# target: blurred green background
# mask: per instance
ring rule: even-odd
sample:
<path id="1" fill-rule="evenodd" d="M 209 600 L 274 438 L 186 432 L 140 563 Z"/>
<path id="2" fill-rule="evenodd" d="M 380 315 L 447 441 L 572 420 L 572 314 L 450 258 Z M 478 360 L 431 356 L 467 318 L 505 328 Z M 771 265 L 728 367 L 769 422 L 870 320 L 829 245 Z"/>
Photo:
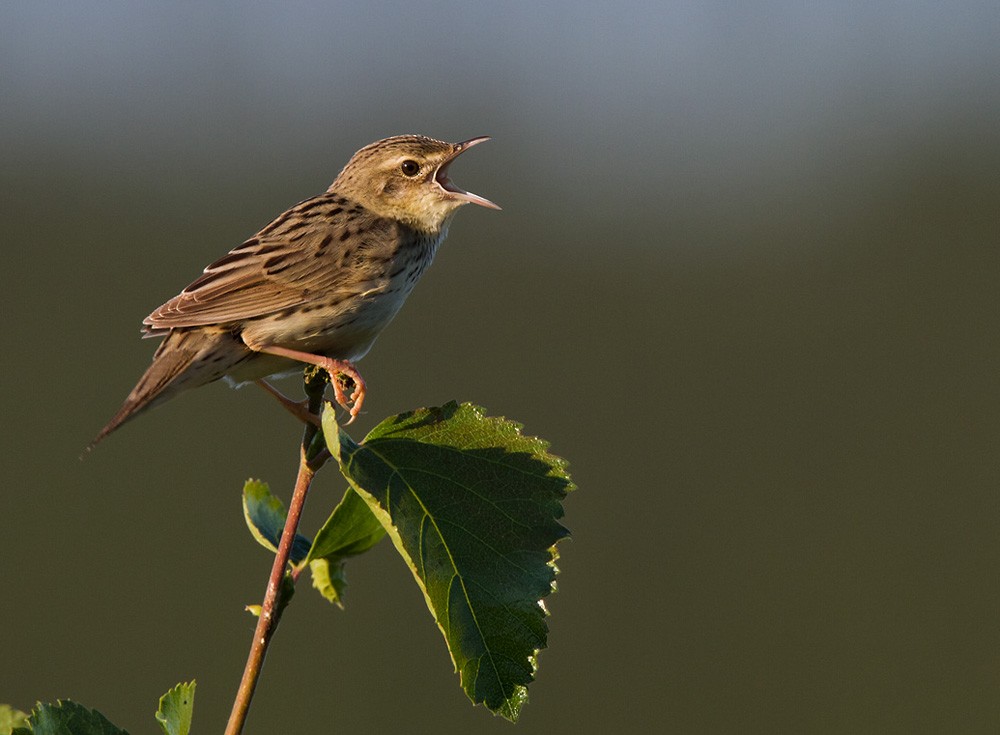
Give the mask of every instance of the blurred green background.
<path id="1" fill-rule="evenodd" d="M 463 209 L 430 272 L 361 366 L 371 389 L 355 437 L 391 413 L 459 398 L 519 420 L 569 460 L 579 491 L 568 498 L 559 593 L 549 600 L 551 637 L 517 733 L 661 732 L 981 733 L 1000 729 L 1000 350 L 997 339 L 1000 218 L 1000 11 L 995 2 L 913 3 L 461 3 L 445 0 L 428 4 L 6 3 L 0 11 L 0 203 L 3 215 L 3 532 L 0 536 L 0 699 L 28 710 L 36 699 L 75 698 L 135 733 L 152 732 L 156 698 L 178 681 L 197 678 L 196 732 L 221 732 L 243 665 L 254 621 L 241 608 L 261 598 L 270 560 L 247 534 L 239 507 L 243 479 L 261 477 L 286 498 L 294 476 L 299 427 L 259 391 L 209 386 L 141 417 L 81 462 L 77 457 L 147 366 L 155 344 L 137 339 L 140 319 L 284 208 L 325 188 L 356 148 L 386 135 L 413 131 L 451 140 L 494 135 L 453 169 L 456 182 L 503 205 L 504 212 Z M 387 543 L 350 565 L 346 612 L 335 610 L 303 584 L 274 642 L 250 716 L 247 733 L 387 731 L 409 733 L 513 732 L 464 698 L 421 595 Z M 303 528 L 313 532 L 344 488 L 329 467 L 316 481 Z"/>

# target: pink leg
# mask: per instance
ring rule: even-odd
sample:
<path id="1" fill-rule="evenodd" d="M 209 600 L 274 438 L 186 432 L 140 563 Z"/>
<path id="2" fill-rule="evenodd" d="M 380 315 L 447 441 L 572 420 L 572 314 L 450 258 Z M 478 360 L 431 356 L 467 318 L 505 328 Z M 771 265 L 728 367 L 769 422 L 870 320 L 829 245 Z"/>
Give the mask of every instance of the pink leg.
<path id="1" fill-rule="evenodd" d="M 268 382 L 262 379 L 258 379 L 253 382 L 263 389 L 273 397 L 288 411 L 294 416 L 304 422 L 313 424 L 319 426 L 320 422 L 317 416 L 309 412 L 306 401 L 294 401 L 286 396 Z"/>
<path id="2" fill-rule="evenodd" d="M 342 407 L 349 411 L 350 417 L 348 424 L 354 421 L 361 409 L 365 397 L 366 387 L 365 383 L 359 372 L 349 361 L 330 358 L 277 346 L 268 346 L 257 351 L 292 359 L 301 362 L 317 366 L 327 371 L 330 376 L 330 381 L 333 386 L 336 400 Z M 351 379 L 355 386 L 349 401 L 343 390 L 338 376 L 345 376 Z"/>

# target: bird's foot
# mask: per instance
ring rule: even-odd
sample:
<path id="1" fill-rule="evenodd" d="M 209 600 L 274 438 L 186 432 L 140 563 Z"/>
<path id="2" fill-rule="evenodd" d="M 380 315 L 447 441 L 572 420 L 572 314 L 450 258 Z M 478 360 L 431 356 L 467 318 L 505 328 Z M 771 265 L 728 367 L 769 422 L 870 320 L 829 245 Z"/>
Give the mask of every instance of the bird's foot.
<path id="1" fill-rule="evenodd" d="M 319 427 L 321 424 L 319 417 L 309 411 L 308 405 L 308 401 L 294 401 L 286 396 L 268 382 L 262 379 L 253 381 L 273 397 L 291 414 L 305 423 L 309 423 Z"/>
<path id="2" fill-rule="evenodd" d="M 252 348 L 264 353 L 285 357 L 319 367 L 328 373 L 333 387 L 337 403 L 349 412 L 350 418 L 346 423 L 351 424 L 360 412 L 365 397 L 366 389 L 365 381 L 351 362 L 313 354 L 278 346 L 268 346 L 259 348 Z M 354 388 L 349 398 L 345 392 L 345 384 L 348 380 L 353 382 Z"/>
<path id="3" fill-rule="evenodd" d="M 366 394 L 366 384 L 357 369 L 348 361 L 328 359 L 328 364 L 321 365 L 330 374 L 330 381 L 334 391 L 335 398 L 338 404 L 348 411 L 350 418 L 346 424 L 352 423 L 360 412 Z M 344 390 L 350 386 L 347 384 L 354 385 L 349 399 Z"/>

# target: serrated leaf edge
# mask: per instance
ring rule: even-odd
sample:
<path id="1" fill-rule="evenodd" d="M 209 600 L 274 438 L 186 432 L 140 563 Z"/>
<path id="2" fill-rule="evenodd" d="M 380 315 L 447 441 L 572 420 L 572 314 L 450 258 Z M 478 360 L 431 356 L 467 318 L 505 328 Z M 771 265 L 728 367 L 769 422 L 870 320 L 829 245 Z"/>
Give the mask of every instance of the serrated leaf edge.
<path id="1" fill-rule="evenodd" d="M 394 546 L 407 565 L 424 597 L 425 603 L 441 633 L 463 690 L 468 692 L 461 671 L 449 644 L 447 632 L 436 612 L 423 580 L 416 572 L 418 568 L 406 550 L 388 511 L 382 508 L 376 498 L 354 482 L 348 474 L 350 464 L 360 451 L 370 451 L 403 481 L 411 495 L 434 525 L 439 538 L 448 552 L 449 558 L 454 558 L 431 514 L 394 465 L 367 444 L 375 429 L 359 444 L 343 431 L 335 419 L 334 410 L 329 410 L 330 419 L 323 417 L 323 432 L 335 431 L 337 452 L 330 451 L 351 487 L 362 496 L 393 542 Z M 548 452 L 550 443 L 540 438 L 522 434 L 523 424 L 503 417 L 487 416 L 483 407 L 467 402 L 460 404 L 452 400 L 441 409 L 452 407 L 470 410 L 477 419 L 489 424 L 501 436 L 516 437 L 531 446 L 529 454 L 550 467 L 546 477 L 555 477 L 565 481 L 564 494 L 577 489 L 567 472 L 568 460 Z M 528 699 L 527 686 L 516 683 L 511 694 L 496 712 L 512 722 L 517 721 L 521 709 Z M 466 583 L 453 562 L 454 576 L 461 581 L 465 601 L 498 681 L 502 680 L 468 594 Z M 537 671 L 540 648 L 534 648 L 528 658 L 532 671 L 532 679 Z M 550 559 L 547 563 L 558 574 L 556 544 L 549 548 Z M 464 452 L 467 448 L 435 443 L 438 448 Z M 537 600 L 544 614 L 549 614 L 544 602 L 545 595 Z M 344 462 L 343 451 L 344 443 L 350 447 L 349 457 Z M 375 441 L 392 441 L 391 437 L 375 436 Z M 431 411 L 435 409 L 417 409 L 405 414 L 410 416 L 421 411 Z M 554 580 L 548 594 L 557 591 Z M 480 669 L 476 666 L 476 677 Z M 526 451 L 522 448 L 513 451 Z"/>

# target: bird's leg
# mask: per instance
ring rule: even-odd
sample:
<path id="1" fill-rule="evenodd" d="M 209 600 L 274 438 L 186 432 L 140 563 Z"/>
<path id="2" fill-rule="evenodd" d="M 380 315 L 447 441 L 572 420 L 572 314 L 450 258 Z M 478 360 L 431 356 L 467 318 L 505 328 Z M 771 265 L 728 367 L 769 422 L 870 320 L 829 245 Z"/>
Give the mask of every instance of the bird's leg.
<path id="1" fill-rule="evenodd" d="M 350 418 L 347 423 L 352 423 L 360 411 L 365 398 L 366 386 L 364 381 L 360 374 L 351 362 L 327 357 L 277 346 L 269 346 L 256 349 L 260 352 L 288 358 L 305 363 L 317 366 L 327 371 L 330 376 L 330 382 L 333 387 L 337 403 L 350 413 Z M 344 375 L 354 383 L 354 389 L 349 400 L 345 394 L 339 378 Z"/>
<path id="2" fill-rule="evenodd" d="M 272 385 L 263 379 L 254 380 L 254 383 L 263 389 L 278 401 L 291 414 L 305 423 L 310 423 L 316 426 L 320 426 L 320 422 L 319 418 L 308 410 L 308 401 L 295 401 L 287 397 Z"/>

